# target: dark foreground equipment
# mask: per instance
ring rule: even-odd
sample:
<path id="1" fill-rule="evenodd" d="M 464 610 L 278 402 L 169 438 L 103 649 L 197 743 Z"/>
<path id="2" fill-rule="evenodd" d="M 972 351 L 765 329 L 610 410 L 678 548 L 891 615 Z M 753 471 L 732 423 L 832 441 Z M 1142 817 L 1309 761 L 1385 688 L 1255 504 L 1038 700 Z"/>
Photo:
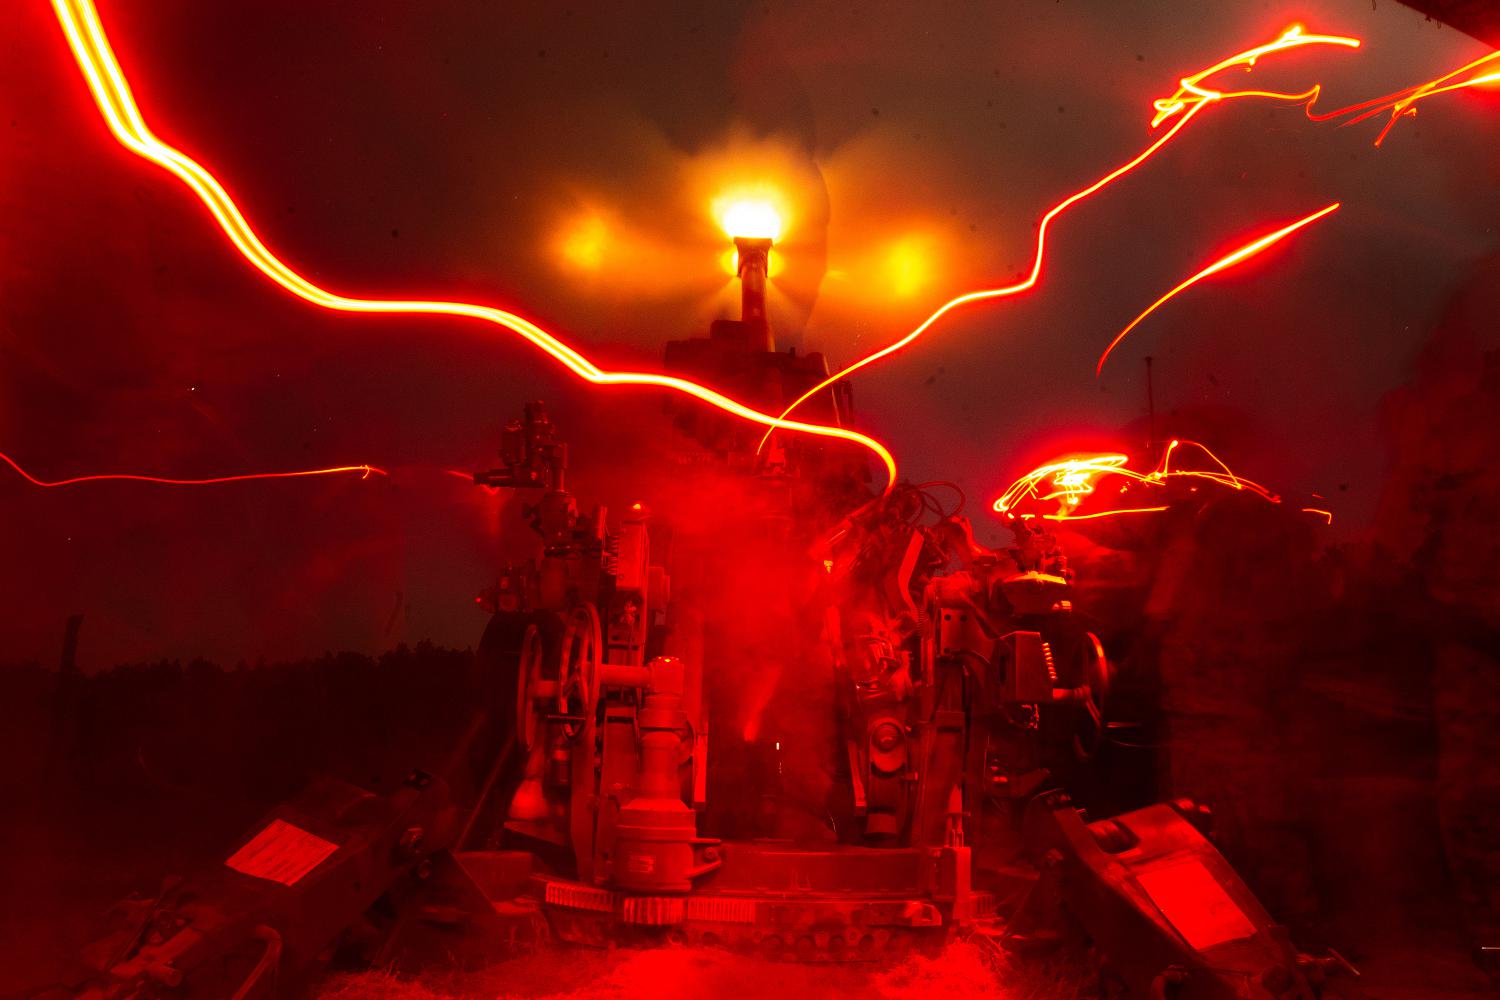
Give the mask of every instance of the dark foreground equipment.
<path id="1" fill-rule="evenodd" d="M 94 1000 L 159 997 L 225 998 L 229 1000 L 296 995 L 296 984 L 340 946 L 359 946 L 361 935 L 372 940 L 381 934 L 382 904 L 408 891 L 428 876 L 435 856 L 452 844 L 457 816 L 441 780 L 413 771 L 394 795 L 378 796 L 342 782 L 322 780 L 271 813 L 219 865 L 191 879 L 167 884 L 156 898 L 132 898 L 114 911 L 116 930 L 96 943 L 86 957 L 93 968 L 77 972 L 70 994 Z"/>

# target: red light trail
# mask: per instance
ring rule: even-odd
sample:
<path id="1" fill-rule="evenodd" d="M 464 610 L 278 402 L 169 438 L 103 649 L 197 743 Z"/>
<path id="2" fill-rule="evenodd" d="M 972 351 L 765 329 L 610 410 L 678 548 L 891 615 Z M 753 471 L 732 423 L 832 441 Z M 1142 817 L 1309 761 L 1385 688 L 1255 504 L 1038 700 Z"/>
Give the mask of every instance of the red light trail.
<path id="1" fill-rule="evenodd" d="M 1435 79 L 1375 99 L 1322 114 L 1314 114 L 1309 103 L 1308 116 L 1311 120 L 1321 122 L 1353 114 L 1340 128 L 1356 124 L 1390 109 L 1391 116 L 1375 140 L 1373 145 L 1380 146 L 1400 119 L 1417 114 L 1416 103 L 1429 97 L 1472 87 L 1500 82 L 1500 68 L 1454 82 L 1449 82 L 1493 64 L 1500 66 L 1500 51 L 1490 53 Z"/>
<path id="2" fill-rule="evenodd" d="M 95 474 L 50 481 L 37 478 L 8 455 L 0 451 L 0 461 L 9 466 L 24 479 L 38 487 L 55 488 L 96 481 L 129 481 L 178 486 L 212 485 L 253 480 L 300 478 L 352 473 L 359 473 L 362 479 L 373 475 L 388 476 L 385 470 L 366 464 L 293 471 L 242 474 L 194 479 L 161 477 L 137 474 Z"/>
<path id="3" fill-rule="evenodd" d="M 906 336 L 852 363 L 805 392 L 780 414 L 784 419 L 814 395 L 860 369 L 908 346 L 951 310 L 965 304 L 1013 295 L 1035 286 L 1040 276 L 1048 226 L 1058 214 L 1140 165 L 1176 135 L 1207 104 L 1240 98 L 1255 97 L 1304 104 L 1310 120 L 1323 121 L 1360 111 L 1364 112 L 1344 124 L 1354 124 L 1389 108 L 1393 116 L 1374 142 L 1378 146 L 1403 115 L 1415 114 L 1415 102 L 1437 94 L 1500 81 L 1500 69 L 1454 82 L 1449 82 L 1500 60 L 1500 52 L 1492 53 L 1429 82 L 1326 114 L 1314 114 L 1312 108 L 1322 89 L 1317 85 L 1298 93 L 1252 90 L 1222 91 L 1203 86 L 1207 78 L 1239 65 L 1251 70 L 1262 56 L 1306 45 L 1328 45 L 1357 48 L 1361 40 L 1345 36 L 1307 34 L 1302 26 L 1294 24 L 1272 41 L 1234 55 L 1180 80 L 1175 94 L 1152 102 L 1155 112 L 1150 124 L 1154 129 L 1172 117 L 1177 119 L 1170 129 L 1135 158 L 1053 207 L 1040 221 L 1032 269 L 1025 279 L 1012 285 L 967 293 L 948 301 Z M 1337 203 L 1285 231 L 1257 249 L 1243 248 L 1199 273 L 1153 305 L 1132 326 L 1185 287 L 1254 254 L 1294 230 L 1337 208 Z M 762 437 L 762 449 L 775 428 Z"/>
<path id="4" fill-rule="evenodd" d="M 853 373 L 910 345 L 949 312 L 965 304 L 1012 296 L 1028 290 L 1038 283 L 1043 265 L 1048 227 L 1063 211 L 1089 197 L 1136 168 L 1169 143 L 1203 108 L 1213 103 L 1245 97 L 1259 97 L 1296 103 L 1310 101 L 1317 96 L 1318 87 L 1299 93 L 1281 93 L 1266 91 L 1216 91 L 1199 86 L 1206 77 L 1237 65 L 1252 67 L 1259 58 L 1275 52 L 1306 45 L 1329 45 L 1357 48 L 1362 42 L 1352 37 L 1306 34 L 1300 25 L 1292 25 L 1273 41 L 1229 57 L 1180 81 L 1180 87 L 1172 97 L 1154 102 L 1157 113 L 1151 124 L 1153 128 L 1172 116 L 1178 119 L 1169 129 L 1137 155 L 1088 186 L 1067 197 L 1045 213 L 1039 223 L 1031 268 L 1025 279 L 1009 285 L 966 293 L 949 300 L 904 337 L 854 362 L 826 378 L 797 398 L 780 416 L 784 419 L 810 398 Z M 763 449 L 775 427 L 769 428 L 759 444 Z"/>
<path id="5" fill-rule="evenodd" d="M 196 160 L 161 141 L 148 128 L 103 30 L 93 0 L 52 0 L 57 19 L 105 122 L 117 140 L 130 151 L 174 174 L 198 196 L 242 256 L 269 278 L 294 295 L 319 306 L 336 311 L 457 316 L 492 323 L 520 335 L 581 378 L 599 386 L 629 385 L 658 387 L 686 394 L 735 416 L 775 429 L 784 429 L 847 441 L 867 448 L 882 461 L 891 484 L 896 478 L 896 462 L 886 447 L 872 438 L 848 429 L 786 419 L 761 412 L 709 388 L 682 378 L 659 374 L 602 370 L 555 336 L 519 315 L 489 306 L 449 301 L 368 299 L 340 295 L 321 288 L 291 268 L 266 247 L 220 182 Z"/>
<path id="6" fill-rule="evenodd" d="M 1162 512 L 1169 509 L 1169 505 L 1158 504 L 1080 513 L 1078 509 L 1086 497 L 1096 494 L 1100 480 L 1108 476 L 1119 476 L 1127 480 L 1120 492 L 1127 493 L 1132 484 L 1140 484 L 1150 489 L 1160 488 L 1172 480 L 1202 480 L 1236 491 L 1247 491 L 1271 503 L 1281 503 L 1281 498 L 1266 487 L 1237 475 L 1207 447 L 1199 443 L 1174 439 L 1169 444 L 1155 469 L 1143 473 L 1128 467 L 1129 457 L 1123 454 L 1086 455 L 1052 462 L 1034 469 L 1010 485 L 992 505 L 997 513 L 1020 519 L 1039 517 L 1049 520 L 1087 520 L 1129 514 Z M 1196 469 L 1172 468 L 1172 460 L 1180 449 L 1194 449 L 1209 467 Z M 1060 509 L 1055 513 L 1017 512 L 1022 504 L 1044 506 L 1056 502 Z M 1300 508 L 1305 512 L 1322 515 L 1331 523 L 1333 514 L 1322 509 Z"/>
<path id="7" fill-rule="evenodd" d="M 1261 97 L 1298 102 L 1311 102 L 1317 98 L 1320 88 L 1316 85 L 1302 93 L 1292 94 L 1262 91 L 1218 91 L 1200 86 L 1206 78 L 1235 66 L 1251 69 L 1261 57 L 1285 49 L 1314 44 L 1337 45 L 1355 48 L 1362 44 L 1359 40 L 1344 36 L 1308 35 L 1300 24 L 1292 24 L 1275 40 L 1229 57 L 1207 68 L 1180 80 L 1178 90 L 1170 97 L 1152 102 L 1156 112 L 1150 127 L 1155 128 L 1170 117 L 1196 108 L 1206 103 L 1241 97 Z"/>
<path id="8" fill-rule="evenodd" d="M 1264 55 L 1314 44 L 1354 48 L 1362 44 L 1355 37 L 1309 34 L 1294 24 L 1272 41 L 1235 54 L 1181 80 L 1175 94 L 1154 102 L 1153 129 L 1175 117 L 1170 128 L 1133 158 L 1051 208 L 1039 222 L 1032 265 L 1025 279 L 1010 285 L 966 293 L 947 302 L 905 337 L 860 359 L 819 383 L 775 417 L 754 409 L 712 389 L 672 375 L 601 369 L 560 339 L 517 314 L 485 305 L 435 300 L 398 300 L 355 298 L 327 291 L 296 272 L 266 247 L 220 182 L 196 160 L 161 141 L 148 128 L 102 27 L 93 0 L 52 0 L 57 19 L 104 120 L 116 139 L 130 151 L 174 174 L 203 202 L 242 257 L 287 291 L 318 306 L 336 311 L 457 316 L 489 322 L 518 334 L 582 379 L 596 385 L 652 386 L 686 394 L 728 413 L 767 428 L 762 447 L 773 431 L 783 429 L 848 441 L 871 450 L 883 463 L 890 483 L 896 479 L 896 462 L 887 448 L 875 439 L 848 429 L 788 419 L 804 401 L 848 375 L 911 344 L 950 311 L 966 304 L 1014 295 L 1033 287 L 1040 279 L 1049 224 L 1064 211 L 1138 167 L 1173 139 L 1207 105 L 1248 96 L 1304 104 L 1310 119 L 1321 120 L 1358 112 L 1349 125 L 1389 109 L 1392 117 L 1376 141 L 1377 146 L 1400 118 L 1414 113 L 1418 101 L 1442 93 L 1500 80 L 1500 71 L 1478 73 L 1500 55 L 1496 52 L 1426 83 L 1326 115 L 1312 114 L 1319 87 L 1295 94 L 1257 90 L 1217 90 L 1206 85 L 1208 78 L 1237 66 L 1251 70 Z M 1098 371 L 1119 341 L 1154 310 L 1194 283 L 1246 259 L 1337 208 L 1338 203 L 1252 243 L 1211 264 L 1157 300 L 1113 341 L 1100 359 Z M 190 484 L 371 469 L 364 465 L 344 469 L 193 480 L 124 476 L 80 477 L 70 483 L 102 478 L 133 478 L 156 482 Z"/>
<path id="9" fill-rule="evenodd" d="M 1178 284 L 1156 300 L 1127 325 L 1109 344 L 1099 358 L 1096 367 L 1096 378 L 1102 375 L 1102 370 L 1109 356 L 1131 331 L 1156 310 L 1178 294 L 1200 281 L 1249 259 L 1257 255 L 1291 234 L 1338 209 L 1341 203 L 1336 202 L 1324 208 L 1277 230 L 1256 239 L 1227 254 Z"/>

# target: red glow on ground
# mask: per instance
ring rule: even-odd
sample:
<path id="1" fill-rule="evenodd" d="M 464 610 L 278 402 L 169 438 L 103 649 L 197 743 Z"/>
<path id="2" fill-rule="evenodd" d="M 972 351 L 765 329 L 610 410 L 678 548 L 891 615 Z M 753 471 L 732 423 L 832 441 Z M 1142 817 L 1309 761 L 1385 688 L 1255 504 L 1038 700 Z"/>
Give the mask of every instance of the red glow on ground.
<path id="1" fill-rule="evenodd" d="M 896 475 L 895 459 L 881 443 L 856 431 L 770 416 L 711 389 L 682 378 L 652 373 L 603 370 L 551 333 L 519 315 L 489 306 L 449 301 L 365 299 L 341 295 L 318 286 L 285 263 L 264 244 L 219 180 L 195 159 L 161 141 L 148 128 L 109 43 L 92 0 L 53 0 L 53 8 L 77 63 L 112 134 L 128 150 L 174 174 L 203 202 L 235 247 L 247 261 L 288 292 L 321 307 L 336 311 L 458 316 L 488 322 L 517 333 L 585 381 L 602 386 L 629 385 L 658 387 L 686 394 L 737 417 L 775 429 L 784 429 L 852 442 L 871 450 L 881 461 L 892 483 Z"/>
<path id="2" fill-rule="evenodd" d="M 906 1000 L 938 996 L 954 1000 L 1021 1000 L 1027 998 L 1082 995 L 1091 976 L 1083 969 L 1066 965 L 1024 964 L 974 941 L 954 941 L 937 954 L 893 953 L 862 963 L 803 963 L 770 961 L 720 948 L 698 947 L 568 949 L 546 948 L 470 973 L 445 972 L 418 979 L 402 979 L 384 970 L 336 976 L 317 993 L 319 1000 L 456 1000 L 460 997 L 537 998 L 541 1000 L 671 1000 L 690 997 L 733 997 L 748 1000 L 783 1000 L 794 997 L 865 997 L 871 1000 Z"/>

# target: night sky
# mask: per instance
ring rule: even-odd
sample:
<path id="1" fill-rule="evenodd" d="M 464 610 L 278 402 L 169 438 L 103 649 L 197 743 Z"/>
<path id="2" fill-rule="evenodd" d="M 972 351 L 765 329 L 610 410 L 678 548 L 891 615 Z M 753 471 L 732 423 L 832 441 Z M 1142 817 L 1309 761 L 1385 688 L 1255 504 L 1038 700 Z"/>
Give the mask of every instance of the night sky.
<path id="1" fill-rule="evenodd" d="M 270 245 L 314 280 L 349 294 L 455 297 L 510 307 L 578 343 L 601 364 L 658 369 L 663 341 L 697 334 L 736 306 L 708 202 L 722 182 L 767 180 L 793 201 L 772 300 L 781 341 L 847 361 L 902 334 L 953 294 L 1010 280 L 1029 265 L 1034 223 L 1047 208 L 1149 143 L 1150 103 L 1185 73 L 1276 35 L 1290 22 L 1365 39 L 1362 50 L 1308 50 L 1264 62 L 1255 85 L 1295 91 L 1321 80 L 1330 108 L 1434 78 L 1487 48 L 1392 1 L 1218 4 L 1092 0 L 918 4 L 578 4 L 101 0 L 101 15 L 150 124 L 217 173 Z M 291 298 L 243 263 L 178 181 L 117 147 L 97 114 L 45 1 L 0 5 L 0 448 L 43 479 L 112 471 L 189 477 L 367 462 L 392 470 L 390 478 L 262 482 L 184 489 L 114 482 L 48 490 L 0 474 L 0 661 L 55 661 L 66 615 L 85 613 L 84 666 L 201 655 L 227 664 L 418 641 L 472 645 L 485 623 L 471 599 L 494 571 L 501 501 L 447 474 L 487 463 L 502 424 L 529 397 L 544 397 L 573 444 L 583 494 L 598 463 L 639 450 L 632 438 L 659 425 L 659 393 L 585 388 L 528 345 L 479 323 L 333 315 Z M 1140 450 L 1145 400 L 1142 357 L 1153 355 L 1163 428 L 1207 442 L 1238 471 L 1297 498 L 1320 492 L 1336 516 L 1330 540 L 1359 538 L 1377 509 L 1385 466 L 1382 399 L 1403 383 L 1450 299 L 1500 252 L 1500 94 L 1435 97 L 1376 150 L 1377 121 L 1340 130 L 1280 104 L 1239 102 L 1206 110 L 1161 157 L 1056 223 L 1041 287 L 1024 297 L 968 308 L 855 384 L 860 427 L 888 441 L 910 477 L 956 479 L 979 502 L 1040 461 L 1074 448 Z M 1097 353 L 1146 304 L 1220 253 L 1338 199 L 1345 207 L 1256 262 L 1194 288 L 1140 328 L 1094 380 Z M 608 483 L 649 497 L 671 485 L 616 465 Z M 982 538 L 1000 535 L 976 501 Z"/>

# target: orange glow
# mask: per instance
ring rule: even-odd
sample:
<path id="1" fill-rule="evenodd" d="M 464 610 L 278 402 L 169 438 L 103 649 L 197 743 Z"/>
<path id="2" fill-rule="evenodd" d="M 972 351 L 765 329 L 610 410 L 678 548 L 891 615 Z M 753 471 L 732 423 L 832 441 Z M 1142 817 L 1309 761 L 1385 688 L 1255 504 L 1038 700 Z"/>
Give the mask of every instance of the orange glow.
<path id="1" fill-rule="evenodd" d="M 37 478 L 26 470 L 10 456 L 0 451 L 0 461 L 8 465 L 23 478 L 32 484 L 41 487 L 62 487 L 88 482 L 115 480 L 181 486 L 211 485 L 253 480 L 310 477 L 351 473 L 359 473 L 362 479 L 374 475 L 387 476 L 387 472 L 379 468 L 366 464 L 284 472 L 253 473 L 196 479 L 170 478 L 136 474 L 95 474 L 50 481 Z"/>
<path id="2" fill-rule="evenodd" d="M 830 375 L 800 396 L 780 414 L 783 420 L 810 398 L 853 373 L 910 345 L 945 315 L 960 306 L 1012 296 L 1036 286 L 1042 270 L 1048 227 L 1063 211 L 1089 197 L 1136 168 L 1169 143 L 1203 108 L 1213 103 L 1244 97 L 1258 97 L 1296 102 L 1315 99 L 1317 88 L 1298 94 L 1251 91 L 1220 92 L 1200 86 L 1207 77 L 1239 64 L 1251 68 L 1261 56 L 1299 46 L 1332 45 L 1355 48 L 1361 41 L 1344 36 L 1306 35 L 1300 25 L 1291 25 L 1277 40 L 1237 54 L 1183 79 L 1177 93 L 1171 98 L 1156 102 L 1157 114 L 1152 123 L 1153 127 L 1170 117 L 1177 118 L 1170 128 L 1138 154 L 1088 186 L 1065 198 L 1043 215 L 1038 227 L 1032 264 L 1027 276 L 1014 284 L 962 294 L 946 302 L 907 335 Z M 776 427 L 770 427 L 760 441 L 762 450 Z"/>
<path id="3" fill-rule="evenodd" d="M 885 276 L 888 287 L 897 298 L 909 297 L 925 289 L 933 279 L 934 246 L 931 240 L 920 236 L 910 236 L 898 240 L 891 244 L 885 254 Z"/>
<path id="4" fill-rule="evenodd" d="M 1309 507 L 1302 507 L 1301 511 L 1307 513 L 1312 513 L 1323 517 L 1327 520 L 1324 522 L 1331 525 L 1333 518 L 1332 512 L 1324 509 Z"/>
<path id="5" fill-rule="evenodd" d="M 780 237 L 782 230 L 782 215 L 770 199 L 730 197 L 715 202 L 715 214 L 726 234 L 732 238 L 758 238 L 775 240 Z"/>
<path id="6" fill-rule="evenodd" d="M 562 234 L 556 245 L 556 249 L 562 260 L 575 269 L 597 272 L 603 265 L 609 240 L 609 231 L 603 219 L 596 215 L 590 215 L 580 220 Z"/>
<path id="7" fill-rule="evenodd" d="M 1022 519 L 1041 517 L 1048 520 L 1087 520 L 1121 515 L 1160 512 L 1170 508 L 1166 505 L 1138 506 L 1108 509 L 1084 513 L 1077 510 L 1086 498 L 1096 494 L 1101 480 L 1109 476 L 1119 476 L 1125 480 L 1119 492 L 1126 497 L 1137 484 L 1147 489 L 1147 496 L 1137 499 L 1151 499 L 1149 491 L 1162 488 L 1169 480 L 1201 480 L 1236 491 L 1248 491 L 1271 503 L 1281 503 L 1281 498 L 1266 487 L 1237 475 L 1207 447 L 1199 443 L 1174 439 L 1169 444 L 1156 468 L 1144 473 L 1128 468 L 1128 456 L 1121 454 L 1086 455 L 1061 460 L 1038 467 L 1016 481 L 993 503 L 996 513 Z M 1182 450 L 1193 450 L 1200 460 L 1201 468 L 1173 468 L 1172 461 Z M 1020 512 L 1020 506 L 1044 506 L 1056 504 L 1055 513 Z M 1306 512 L 1320 514 L 1331 524 L 1333 514 L 1321 509 L 1301 508 Z"/>
<path id="8" fill-rule="evenodd" d="M 550 333 L 518 315 L 497 308 L 462 302 L 354 298 L 327 291 L 299 274 L 266 247 L 220 182 L 203 165 L 157 138 L 147 126 L 109 44 L 92 0 L 52 0 L 57 19 L 104 119 L 117 140 L 135 154 L 174 174 L 203 202 L 238 251 L 263 274 L 293 294 L 325 309 L 352 312 L 456 316 L 492 323 L 521 336 L 582 379 L 599 386 L 651 386 L 683 393 L 735 416 L 771 428 L 781 428 L 851 442 L 867 448 L 882 461 L 890 482 L 895 480 L 896 464 L 889 450 L 873 438 L 842 428 L 795 421 L 763 413 L 716 391 L 678 377 L 650 373 L 605 371 Z"/>
<path id="9" fill-rule="evenodd" d="M 1177 285 L 1154 302 L 1119 333 L 1110 343 L 1101 355 L 1096 366 L 1096 377 L 1102 374 L 1102 370 L 1109 356 L 1128 334 L 1148 316 L 1168 301 L 1195 283 L 1236 265 L 1260 253 L 1294 232 L 1331 213 L 1341 206 L 1336 202 L 1297 221 L 1242 246 L 1214 262 Z"/>

